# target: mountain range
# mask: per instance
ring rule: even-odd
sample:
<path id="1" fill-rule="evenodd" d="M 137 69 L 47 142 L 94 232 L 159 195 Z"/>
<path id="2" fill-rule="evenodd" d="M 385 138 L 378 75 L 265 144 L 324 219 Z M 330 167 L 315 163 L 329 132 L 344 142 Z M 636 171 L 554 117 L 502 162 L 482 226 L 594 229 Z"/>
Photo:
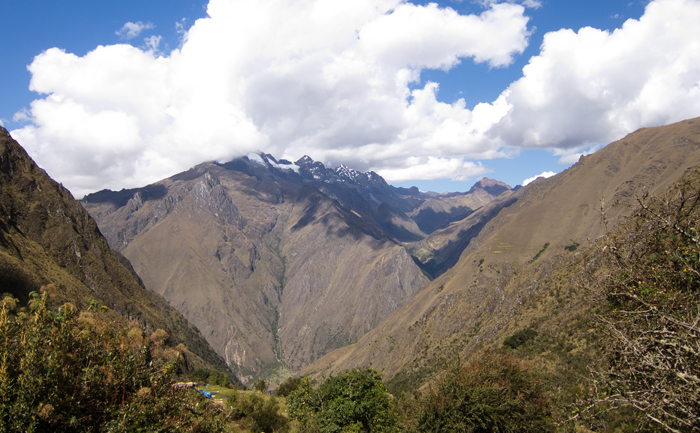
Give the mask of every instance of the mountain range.
<path id="1" fill-rule="evenodd" d="M 465 193 L 438 194 L 392 187 L 374 172 L 362 173 L 346 167 L 328 168 L 307 156 L 293 162 L 262 154 L 251 154 L 223 164 L 208 163 L 144 188 L 116 192 L 104 191 L 84 197 L 83 204 L 96 219 L 111 246 L 126 255 L 149 289 L 159 293 L 201 330 L 214 349 L 245 379 L 280 372 L 333 372 L 368 364 L 383 370 L 387 377 L 428 374 L 427 368 L 458 354 L 466 358 L 474 350 L 496 344 L 512 332 L 540 323 L 549 314 L 544 299 L 563 297 L 574 303 L 577 289 L 570 284 L 554 283 L 551 276 L 607 231 L 599 210 L 604 206 L 608 225 L 615 226 L 642 191 L 660 192 L 700 161 L 695 120 L 640 130 L 581 160 L 558 175 L 516 188 L 485 178 Z M 529 310 L 543 311 L 543 316 L 523 313 Z"/>
<path id="2" fill-rule="evenodd" d="M 329 168 L 307 156 L 293 162 L 264 154 L 250 154 L 225 163 L 208 162 L 151 185 L 122 191 L 104 190 L 85 196 L 80 204 L 33 163 L 5 130 L 0 130 L 2 182 L 0 233 L 1 289 L 21 299 L 44 284 L 55 283 L 63 300 L 99 298 L 117 318 L 136 320 L 154 328 L 163 327 L 195 349 L 197 362 L 232 368 L 244 382 L 259 378 L 281 379 L 295 373 L 323 376 L 359 366 L 377 367 L 396 389 L 418 387 L 456 358 L 465 359 L 501 345 L 506 337 L 527 329 L 549 336 L 571 356 L 584 353 L 589 342 L 576 325 L 589 304 L 583 282 L 596 261 L 595 242 L 624 220 L 640 194 L 658 194 L 700 164 L 700 120 L 692 119 L 667 126 L 641 129 L 589 156 L 555 176 L 515 188 L 485 177 L 464 193 L 441 194 L 391 186 L 375 172 L 363 173 L 344 166 Z"/>
<path id="3" fill-rule="evenodd" d="M 357 366 L 372 366 L 384 372 L 386 379 L 417 385 L 456 358 L 465 360 L 485 350 L 501 347 L 507 337 L 528 329 L 548 336 L 555 347 L 550 351 L 563 350 L 572 356 L 584 353 L 591 344 L 579 322 L 591 304 L 586 280 L 596 265 L 596 241 L 622 222 L 644 194 L 656 195 L 665 191 L 672 184 L 700 167 L 700 119 L 691 119 L 667 126 L 641 129 L 591 155 L 585 156 L 570 168 L 550 178 L 541 178 L 513 193 L 512 202 L 492 211 L 496 215 L 480 223 L 475 222 L 478 212 L 442 230 L 446 239 L 480 225 L 455 264 L 427 285 L 402 307 L 353 345 L 334 351 L 302 371 L 307 374 L 328 374 Z"/>
<path id="4" fill-rule="evenodd" d="M 326 353 L 354 342 L 404 304 L 429 281 L 430 272 L 421 269 L 423 264 L 411 257 L 407 243 L 429 239 L 429 234 L 472 212 L 511 188 L 499 182 L 483 180 L 466 194 L 439 195 L 392 187 L 374 172 L 363 173 L 341 166 L 332 170 L 306 156 L 293 163 L 264 154 L 252 154 L 226 163 L 206 163 L 146 187 L 115 192 L 106 190 L 88 195 L 81 201 L 98 223 L 111 246 L 129 259 L 147 287 L 161 295 L 201 330 L 214 349 L 246 380 L 267 371 L 297 371 Z"/>

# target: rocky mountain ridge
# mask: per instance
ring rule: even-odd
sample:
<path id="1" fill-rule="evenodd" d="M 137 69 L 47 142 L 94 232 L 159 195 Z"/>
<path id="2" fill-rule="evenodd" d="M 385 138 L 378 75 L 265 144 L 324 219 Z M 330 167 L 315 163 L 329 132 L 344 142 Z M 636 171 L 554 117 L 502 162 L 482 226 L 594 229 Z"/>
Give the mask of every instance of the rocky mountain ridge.
<path id="1" fill-rule="evenodd" d="M 389 185 L 376 173 L 361 173 L 343 166 L 332 170 L 306 156 L 293 163 L 264 154 L 253 154 L 225 163 L 205 163 L 170 178 L 142 188 L 116 192 L 102 191 L 85 197 L 82 204 L 94 216 L 111 245 L 129 259 L 147 287 L 164 296 L 169 303 L 199 327 L 215 349 L 248 378 L 275 371 L 298 370 L 331 350 L 354 342 L 406 302 L 429 281 L 406 248 L 406 244 L 427 238 L 408 213 L 436 197 L 411 194 Z M 450 213 L 455 206 L 463 213 L 473 212 L 462 202 L 478 207 L 495 197 L 477 186 L 472 192 L 446 198 L 456 204 L 441 203 L 438 212 Z"/>

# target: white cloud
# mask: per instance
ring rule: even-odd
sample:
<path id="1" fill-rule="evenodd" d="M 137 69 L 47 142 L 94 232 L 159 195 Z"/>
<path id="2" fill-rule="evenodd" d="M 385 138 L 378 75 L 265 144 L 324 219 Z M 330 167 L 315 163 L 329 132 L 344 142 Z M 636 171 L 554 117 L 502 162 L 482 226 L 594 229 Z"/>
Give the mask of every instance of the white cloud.
<path id="1" fill-rule="evenodd" d="M 538 9 L 538 8 L 542 7 L 542 3 L 540 1 L 536 0 L 523 0 L 522 3 L 522 5 L 528 8 Z"/>
<path id="2" fill-rule="evenodd" d="M 526 179 L 522 181 L 522 186 L 526 186 L 527 185 L 535 180 L 540 177 L 547 178 L 551 177 L 557 174 L 557 173 L 550 171 L 546 171 L 540 174 Z"/>
<path id="3" fill-rule="evenodd" d="M 599 150 L 604 146 L 601 145 L 593 145 L 589 146 L 570 148 L 554 149 L 553 154 L 560 157 L 557 164 L 567 165 L 571 165 L 575 163 L 579 160 L 581 156 L 585 156 L 593 153 Z"/>
<path id="4" fill-rule="evenodd" d="M 139 35 L 142 31 L 155 28 L 155 25 L 149 22 L 145 23 L 140 21 L 135 23 L 133 22 L 129 22 L 125 23 L 123 27 L 115 33 L 122 38 L 128 40 L 132 39 Z"/>
<path id="5" fill-rule="evenodd" d="M 425 180 L 431 180 L 447 178 L 451 178 L 455 180 L 466 180 L 489 173 L 491 170 L 479 163 L 464 160 L 460 158 L 441 158 L 429 156 L 430 157 L 408 157 L 404 162 L 405 168 L 382 169 L 377 173 L 389 182 L 399 182 L 418 179 Z"/>
<path id="6" fill-rule="evenodd" d="M 106 187 L 117 188 L 138 186 L 186 169 L 205 160 L 224 160 L 260 149 L 290 160 L 308 154 L 325 162 L 336 161 L 361 169 L 403 170 L 401 176 L 435 177 L 435 173 L 426 173 L 426 167 L 441 167 L 436 161 L 451 161 L 449 174 L 458 177 L 484 170 L 464 158 L 487 158 L 501 155 L 495 146 L 482 146 L 486 129 L 508 109 L 504 104 L 483 104 L 469 111 L 462 100 L 450 105 L 436 101 L 437 84 L 429 83 L 411 92 L 408 85 L 417 81 L 423 68 L 449 68 L 466 57 L 496 67 L 506 65 L 525 49 L 529 35 L 522 5 L 496 3 L 479 15 L 466 16 L 433 5 L 418 6 L 398 0 L 319 0 L 304 2 L 285 0 L 237 1 L 211 0 L 207 10 L 210 17 L 196 21 L 183 37 L 183 45 L 166 56 L 157 55 L 157 40 L 151 40 L 142 50 L 129 45 L 100 46 L 82 58 L 55 48 L 38 55 L 29 68 L 32 74 L 31 89 L 47 96 L 31 105 L 32 124 L 13 132 L 43 168 L 78 195 Z M 138 23 L 123 28 L 125 37 L 148 27 Z M 425 162 L 415 167 L 401 165 L 413 157 Z"/>
<path id="7" fill-rule="evenodd" d="M 159 36 L 153 35 L 149 37 L 144 39 L 145 43 L 145 49 L 150 52 L 154 53 L 158 51 L 159 46 L 162 39 L 162 36 L 158 35 Z"/>
<path id="8" fill-rule="evenodd" d="M 700 21 L 700 2 L 696 0 L 655 0 L 650 3 L 640 20 L 630 19 L 612 33 L 587 27 L 578 31 L 562 30 L 545 35 L 540 54 L 532 58 L 523 70 L 524 76 L 509 86 L 506 101 L 511 107 L 510 111 L 490 133 L 507 144 L 531 148 L 554 148 L 567 149 L 595 144 L 605 144 L 643 126 L 655 126 L 700 115 L 700 37 L 697 26 Z"/>
<path id="9" fill-rule="evenodd" d="M 306 154 L 329 164 L 342 163 L 360 170 L 374 169 L 392 181 L 445 178 L 461 179 L 486 174 L 488 167 L 470 161 L 504 157 L 514 148 L 549 148 L 565 162 L 642 126 L 651 126 L 700 115 L 700 33 L 695 30 L 700 19 L 700 0 L 653 0 L 640 20 L 629 20 L 612 33 L 588 28 L 547 33 L 539 55 L 530 59 L 521 79 L 511 84 L 496 101 L 480 103 L 470 111 L 462 99 L 448 105 L 435 99 L 439 83 L 418 83 L 421 70 L 431 67 L 448 70 L 460 61 L 476 61 L 494 67 L 505 67 L 528 46 L 526 7 L 537 7 L 537 1 L 489 3 L 483 14 L 465 16 L 435 5 L 419 6 L 399 0 L 242 0 L 238 1 L 210 0 L 207 18 L 198 20 L 183 35 L 180 47 L 166 55 L 157 51 L 160 39 L 149 38 L 141 49 L 128 45 L 101 46 L 81 57 L 53 48 L 37 56 L 30 66 L 32 90 L 43 95 L 31 104 L 31 124 L 12 132 L 37 162 L 78 196 L 99 189 L 141 186 L 208 160 L 225 160 L 260 149 L 291 161 Z M 150 25 L 136 23 L 135 33 Z"/>
<path id="10" fill-rule="evenodd" d="M 31 113 L 28 109 L 24 108 L 23 107 L 20 111 L 16 112 L 13 116 L 13 121 L 16 122 L 20 122 L 27 121 L 31 119 Z"/>
<path id="11" fill-rule="evenodd" d="M 536 9 L 542 7 L 541 1 L 537 0 L 505 0 L 506 3 L 517 4 L 522 4 L 524 7 Z M 502 3 L 502 1 L 498 0 L 476 0 L 477 3 L 479 3 L 485 7 L 487 7 L 493 4 Z M 461 2 L 463 0 L 456 0 Z"/>

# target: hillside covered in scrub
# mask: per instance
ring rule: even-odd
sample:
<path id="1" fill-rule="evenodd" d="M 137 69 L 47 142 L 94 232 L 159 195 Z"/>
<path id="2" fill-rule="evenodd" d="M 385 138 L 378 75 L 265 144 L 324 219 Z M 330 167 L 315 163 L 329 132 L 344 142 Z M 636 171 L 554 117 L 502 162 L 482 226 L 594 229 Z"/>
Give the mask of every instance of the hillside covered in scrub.
<path id="1" fill-rule="evenodd" d="M 548 179 L 540 179 L 514 192 L 518 200 L 498 210 L 471 238 L 455 265 L 429 283 L 404 306 L 353 345 L 335 351 L 305 369 L 304 373 L 327 374 L 359 366 L 371 366 L 384 372 L 385 378 L 411 388 L 418 387 L 456 357 L 470 359 L 487 349 L 500 347 L 505 338 L 530 327 L 543 336 L 549 336 L 566 352 L 578 353 L 587 343 L 581 336 L 569 335 L 571 327 L 578 327 L 579 317 L 588 305 L 585 279 L 600 261 L 596 259 L 598 242 L 611 230 L 627 219 L 643 194 L 658 195 L 700 166 L 700 124 L 696 118 L 666 126 L 639 130 L 591 155 L 585 156 L 570 168 Z M 454 233 L 467 233 L 472 222 L 472 216 L 451 224 Z"/>
<path id="2" fill-rule="evenodd" d="M 86 308 L 93 301 L 106 307 L 109 319 L 124 326 L 130 321 L 138 322 L 149 333 L 159 329 L 167 331 L 172 346 L 183 343 L 188 347 L 190 368 L 207 367 L 225 372 L 235 379 L 225 362 L 214 352 L 198 330 L 160 296 L 144 287 L 141 280 L 134 272 L 129 262 L 120 254 L 110 249 L 93 219 L 65 188 L 50 178 L 27 154 L 4 128 L 0 128 L 0 294 L 8 294 L 24 305 L 29 301 L 29 295 L 50 284 L 56 287 L 51 299 L 51 306 L 57 306 L 69 301 L 78 308 Z"/>
<path id="3" fill-rule="evenodd" d="M 260 275 L 274 276 L 280 268 L 289 279 L 276 280 L 283 294 L 314 286 L 310 274 L 322 281 L 341 277 L 322 273 L 334 256 L 352 275 L 358 262 L 342 260 L 342 251 L 371 246 L 378 268 L 367 275 L 384 282 L 373 290 L 404 281 L 402 271 L 417 269 L 422 282 L 352 343 L 322 356 L 299 370 L 282 358 L 271 365 L 275 373 L 288 369 L 275 398 L 235 391 L 215 407 L 198 394 L 174 392 L 170 385 L 201 367 L 226 371 L 195 328 L 140 282 L 127 261 L 108 248 L 91 218 L 5 134 L 2 155 L 2 275 L 3 419 L 16 425 L 73 426 L 81 407 L 95 415 L 84 420 L 101 427 L 162 423 L 221 431 L 242 428 L 252 431 L 465 431 L 485 425 L 488 431 L 692 431 L 700 425 L 697 385 L 700 378 L 698 316 L 700 265 L 700 131 L 694 119 L 663 127 L 641 130 L 581 160 L 569 170 L 514 191 L 504 187 L 481 208 L 417 241 L 400 242 L 371 214 L 350 208 L 352 187 L 334 191 L 349 201 L 329 198 L 333 183 L 324 191 L 291 175 L 290 183 L 278 183 L 282 175 L 249 159 L 238 163 L 257 170 L 250 173 L 213 165 L 165 182 L 181 199 L 150 188 L 137 191 L 118 208 L 113 193 L 102 192 L 95 208 L 136 214 L 114 232 L 141 250 L 137 220 L 156 232 L 167 227 L 174 234 L 169 242 L 179 242 L 177 225 L 196 217 L 211 218 L 203 233 L 227 236 L 230 243 L 220 244 L 217 253 L 232 266 L 239 262 L 237 242 L 254 238 L 257 220 L 247 218 L 232 182 L 225 188 L 227 169 L 252 185 L 279 192 L 268 212 L 286 209 L 262 240 L 278 233 L 275 261 L 267 253 L 248 257 L 250 291 Z M 434 235 L 462 242 L 454 265 L 431 280 L 420 272 L 419 258 L 391 267 L 383 255 L 392 250 L 409 257 L 418 245 L 425 251 Z M 317 306 L 313 313 L 346 317 L 348 309 L 322 309 L 340 300 L 321 298 L 302 307 Z M 383 300 L 341 291 L 361 305 L 386 305 Z M 247 189 L 248 205 L 262 206 L 257 195 Z M 260 374 L 255 386 L 264 391 L 271 382 Z M 297 332 L 298 340 L 312 348 L 316 341 Z M 189 255 L 195 250 L 170 247 L 172 253 Z M 271 305 L 263 290 L 257 299 L 261 306 Z M 294 252 L 307 258 L 302 262 L 287 261 Z M 241 297 L 228 300 L 237 309 L 245 305 Z M 310 239 L 315 239 L 314 250 L 299 250 Z M 277 355 L 287 347 L 277 340 Z M 211 261 L 200 255 L 199 267 Z M 162 214 L 152 213 L 169 203 Z"/>

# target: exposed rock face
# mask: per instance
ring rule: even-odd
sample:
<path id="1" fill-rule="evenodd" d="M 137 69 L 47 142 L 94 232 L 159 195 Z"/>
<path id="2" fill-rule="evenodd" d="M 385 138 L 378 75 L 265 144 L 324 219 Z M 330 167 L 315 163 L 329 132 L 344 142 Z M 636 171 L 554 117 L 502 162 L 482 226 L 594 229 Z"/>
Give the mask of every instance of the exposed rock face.
<path id="1" fill-rule="evenodd" d="M 331 350 L 354 342 L 406 302 L 429 281 L 405 247 L 426 238 L 413 216 L 427 209 L 443 218 L 431 226 L 439 229 L 485 205 L 510 188 L 495 181 L 483 181 L 468 192 L 445 195 L 394 188 L 375 173 L 362 173 L 343 166 L 332 170 L 306 156 L 293 163 L 264 154 L 253 154 L 222 164 L 208 163 L 144 188 L 116 192 L 102 191 L 85 197 L 83 204 L 96 219 L 109 242 L 129 259 L 147 287 L 160 294 L 201 329 L 212 346 L 246 378 L 272 367 L 298 370 Z M 460 241 L 441 253 L 459 256 L 471 238 Z"/>
<path id="2" fill-rule="evenodd" d="M 380 177 L 344 170 L 330 172 L 318 163 L 301 161 L 297 164 L 274 160 L 270 155 L 254 155 L 225 164 L 205 163 L 189 171 L 141 189 L 112 193 L 105 191 L 87 196 L 82 203 L 98 221 L 110 243 L 129 259 L 147 287 L 160 294 L 201 329 L 209 342 L 230 363 L 238 366 L 243 377 L 279 362 L 295 371 L 329 351 L 355 341 L 406 301 L 428 281 L 403 247 L 375 222 L 373 206 L 362 197 L 363 193 L 378 195 L 383 187 L 397 200 L 402 200 Z M 316 185 L 349 202 L 359 203 L 358 210 L 346 207 L 320 190 Z M 322 174 L 329 180 L 315 179 Z"/>
<path id="3" fill-rule="evenodd" d="M 148 330 L 166 329 L 173 338 L 173 342 L 184 342 L 198 358 L 198 365 L 228 370 L 224 362 L 210 347 L 199 332 L 158 295 L 145 289 L 127 261 L 118 253 L 111 250 L 93 219 L 65 188 L 48 177 L 10 136 L 4 128 L 0 128 L 0 293 L 10 293 L 26 303 L 29 292 L 38 290 L 42 285 L 55 284 L 54 303 L 71 302 L 85 309 L 90 299 L 95 299 L 110 308 L 107 314 L 117 321 L 136 320 Z M 142 206 L 143 194 L 129 201 L 131 208 Z"/>

